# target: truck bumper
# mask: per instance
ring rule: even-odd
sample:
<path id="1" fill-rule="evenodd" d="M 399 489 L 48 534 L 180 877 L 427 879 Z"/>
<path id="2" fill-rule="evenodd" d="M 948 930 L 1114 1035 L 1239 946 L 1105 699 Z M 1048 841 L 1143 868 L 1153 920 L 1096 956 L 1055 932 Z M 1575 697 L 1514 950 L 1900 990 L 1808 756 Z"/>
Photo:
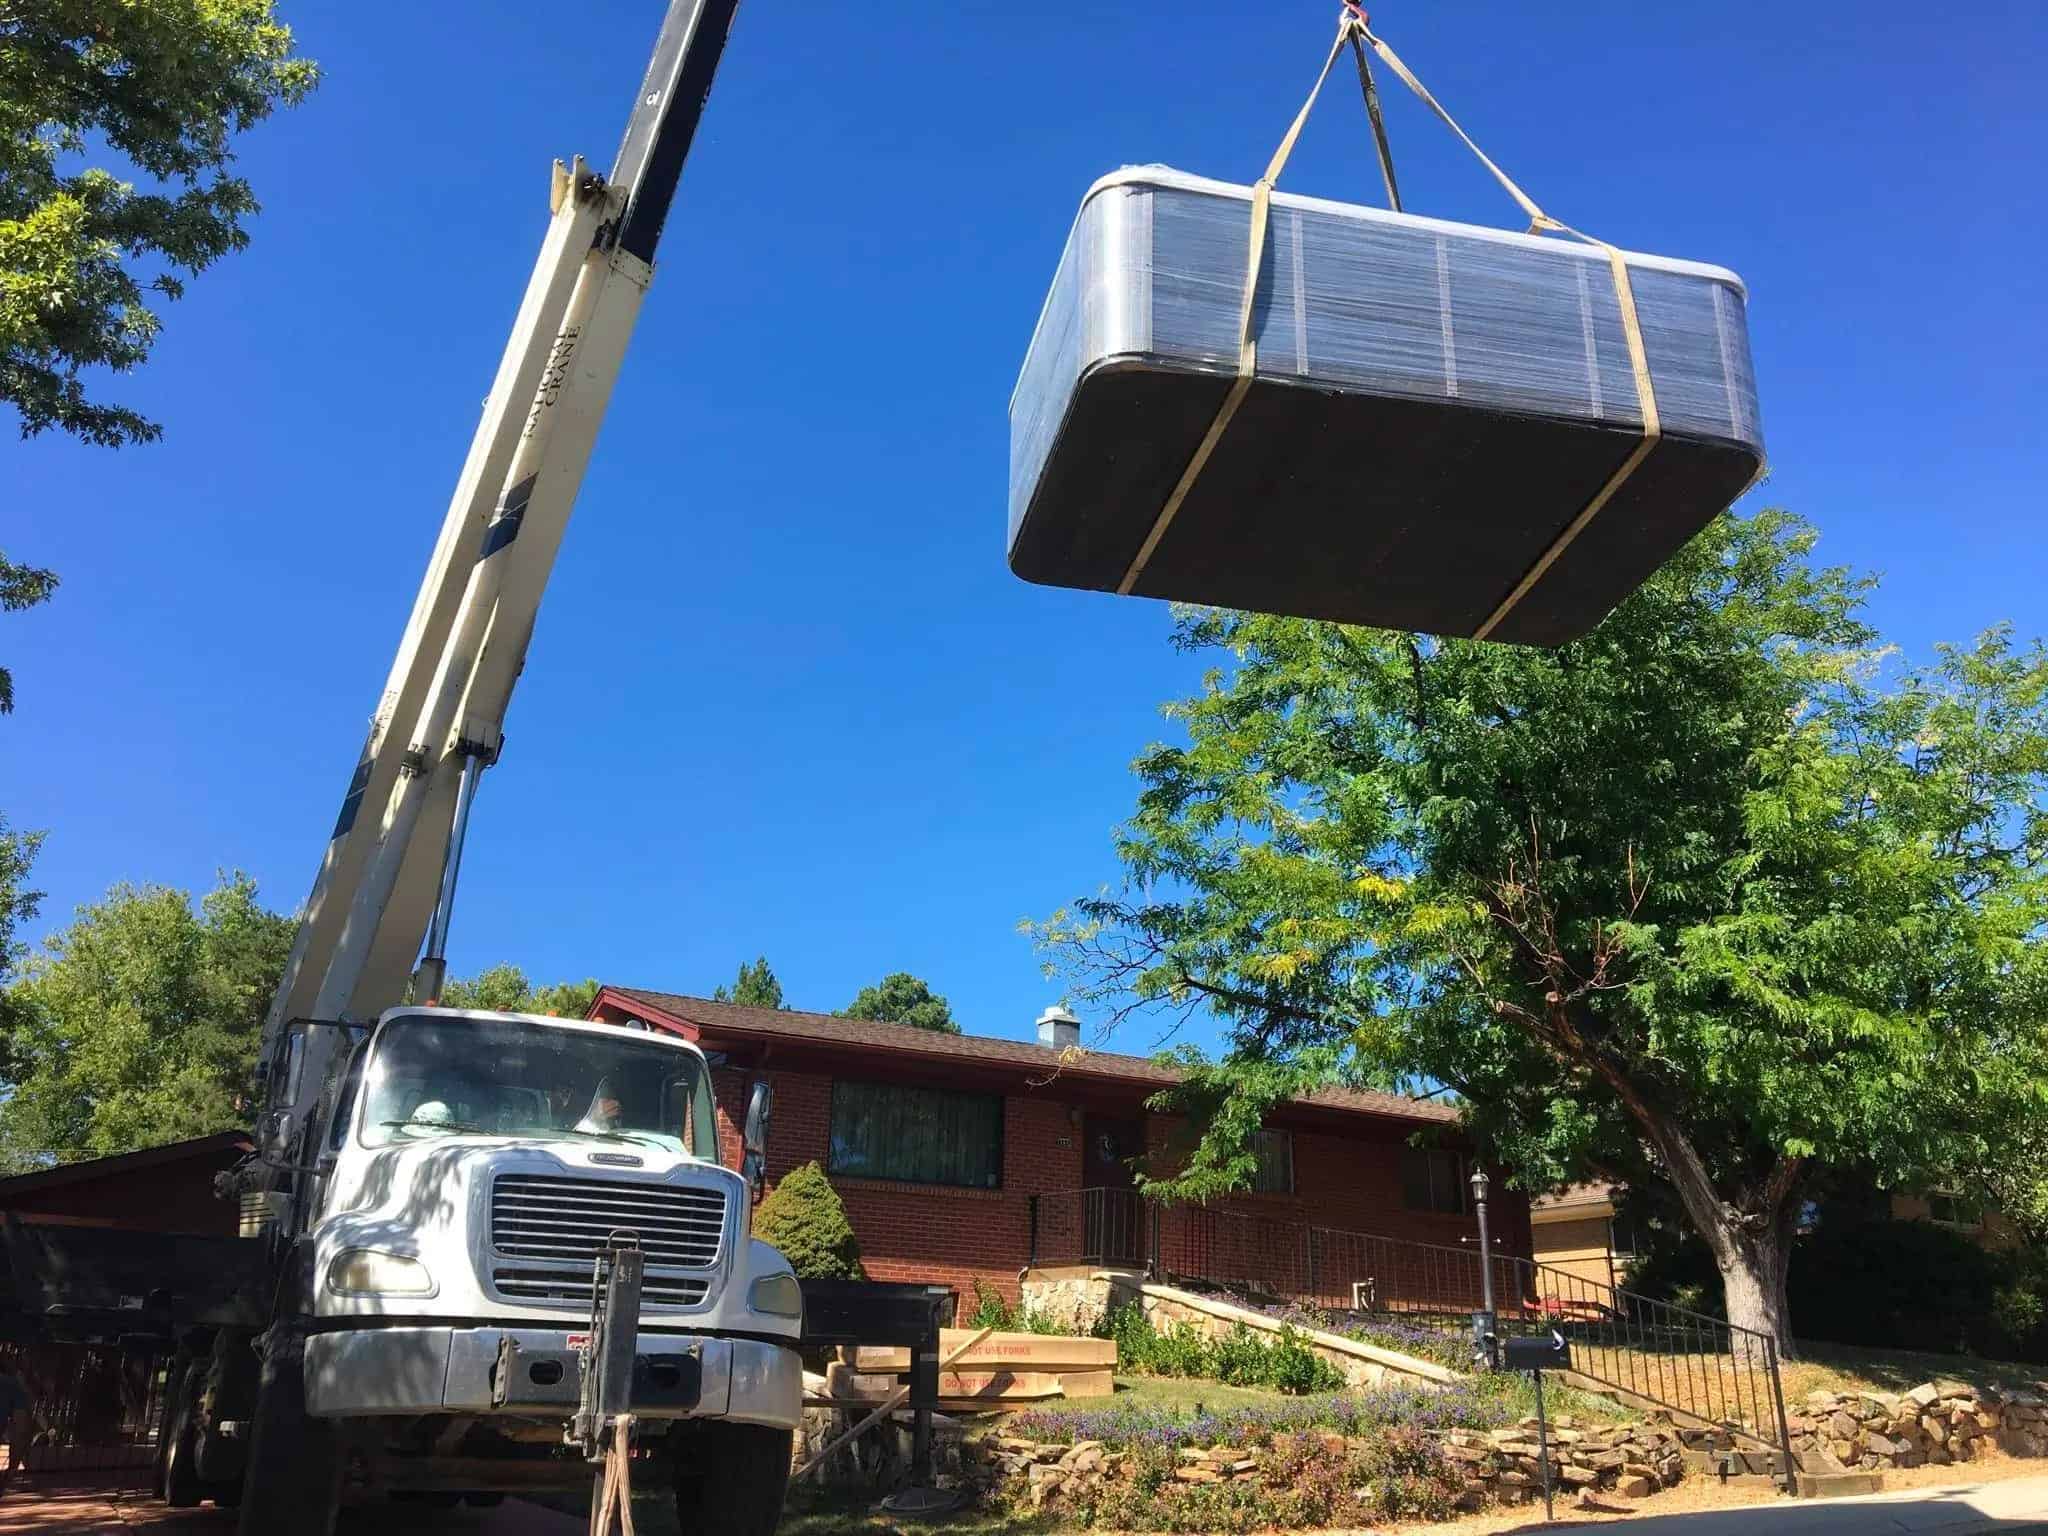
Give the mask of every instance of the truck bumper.
<path id="1" fill-rule="evenodd" d="M 368 1328 L 313 1334 L 304 1343 L 307 1411 L 320 1417 L 359 1417 L 447 1413 L 569 1418 L 578 1406 L 578 1368 L 567 1330 L 484 1326 Z M 794 1429 L 801 1420 L 801 1363 L 795 1349 L 755 1340 L 642 1333 L 638 1336 L 633 1412 L 641 1418 L 711 1418 Z"/>

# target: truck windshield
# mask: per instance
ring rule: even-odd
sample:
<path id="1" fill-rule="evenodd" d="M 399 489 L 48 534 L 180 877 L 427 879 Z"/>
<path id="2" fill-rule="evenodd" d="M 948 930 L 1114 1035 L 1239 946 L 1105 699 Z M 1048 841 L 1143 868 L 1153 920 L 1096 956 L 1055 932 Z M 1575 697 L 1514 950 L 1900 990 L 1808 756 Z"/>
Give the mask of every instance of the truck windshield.
<path id="1" fill-rule="evenodd" d="M 717 1144 L 709 1082 L 700 1058 L 692 1052 L 650 1039 L 626 1039 L 527 1022 L 422 1015 L 391 1019 L 376 1036 L 363 1086 L 362 1144 L 369 1147 L 458 1134 L 537 1136 L 637 1144 L 715 1161 Z"/>

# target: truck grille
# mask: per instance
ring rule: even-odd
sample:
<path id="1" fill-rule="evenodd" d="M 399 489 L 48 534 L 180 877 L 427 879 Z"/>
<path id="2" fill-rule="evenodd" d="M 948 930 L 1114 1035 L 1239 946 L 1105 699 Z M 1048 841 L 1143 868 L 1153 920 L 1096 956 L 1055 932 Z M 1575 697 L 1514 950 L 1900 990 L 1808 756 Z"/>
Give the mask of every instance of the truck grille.
<path id="1" fill-rule="evenodd" d="M 564 1270 L 501 1268 L 492 1269 L 493 1288 L 503 1299 L 572 1305 L 588 1309 L 592 1299 L 591 1276 Z M 709 1289 L 709 1281 L 648 1274 L 643 1277 L 642 1294 L 644 1304 L 694 1306 L 702 1302 Z"/>
<path id="2" fill-rule="evenodd" d="M 490 1235 L 495 1252 L 507 1258 L 576 1263 L 585 1267 L 581 1295 L 588 1299 L 588 1267 L 614 1232 L 635 1233 L 649 1268 L 710 1269 L 721 1259 L 728 1198 L 722 1189 L 541 1175 L 502 1175 L 493 1182 Z M 650 1272 L 644 1293 L 654 1300 L 657 1281 Z"/>

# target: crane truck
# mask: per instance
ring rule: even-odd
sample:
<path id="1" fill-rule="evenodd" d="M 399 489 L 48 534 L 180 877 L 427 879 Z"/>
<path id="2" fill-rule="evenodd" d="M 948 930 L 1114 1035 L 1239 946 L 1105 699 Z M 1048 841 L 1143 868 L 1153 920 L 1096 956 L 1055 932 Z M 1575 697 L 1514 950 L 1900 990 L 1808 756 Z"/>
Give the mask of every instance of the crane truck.
<path id="1" fill-rule="evenodd" d="M 801 1290 L 784 1257 L 749 1234 L 770 1115 L 765 1083 L 753 1087 L 740 1171 L 721 1166 L 710 1066 L 693 1043 L 616 1025 L 431 1006 L 440 997 L 462 848 L 482 771 L 494 762 L 543 591 L 646 289 L 662 229 L 731 24 L 737 0 L 671 0 L 611 174 L 556 163 L 546 236 L 266 1018 L 260 1050 L 256 1152 L 226 1183 L 246 1211 L 235 1280 L 160 1273 L 160 1292 L 206 1290 L 210 1301 L 173 1319 L 178 1343 L 161 1437 L 160 1488 L 172 1504 L 238 1504 L 242 1536 L 325 1536 L 340 1504 L 391 1498 L 487 1502 L 509 1493 L 589 1486 L 587 1450 L 570 1433 L 589 1356 L 594 1287 L 607 1251 L 634 1246 L 641 1293 L 627 1389 L 636 1459 L 664 1462 L 689 1528 L 766 1536 L 779 1515 L 800 1408 Z"/>

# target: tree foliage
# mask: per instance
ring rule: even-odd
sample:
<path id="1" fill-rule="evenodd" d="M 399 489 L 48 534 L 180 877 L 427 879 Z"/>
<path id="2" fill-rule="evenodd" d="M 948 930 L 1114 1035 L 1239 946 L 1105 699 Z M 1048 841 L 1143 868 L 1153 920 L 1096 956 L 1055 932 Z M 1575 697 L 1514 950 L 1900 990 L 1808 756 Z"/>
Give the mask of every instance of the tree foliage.
<path id="1" fill-rule="evenodd" d="M 316 67 L 293 53 L 293 34 L 276 19 L 273 0 L 34 0 L 0 8 L 0 397 L 18 410 L 24 437 L 57 427 L 107 447 L 154 439 L 161 428 L 131 408 L 88 396 L 81 370 L 130 371 L 147 358 L 161 324 L 151 303 L 180 297 L 185 279 L 248 243 L 246 220 L 259 210 L 251 185 L 232 171 L 235 137 L 283 105 L 297 104 L 315 86 Z"/>
<path id="2" fill-rule="evenodd" d="M 751 963 L 741 962 L 734 984 L 729 988 L 720 984 L 713 992 L 713 1000 L 740 1005 L 779 1010 L 787 1007 L 782 988 L 763 955 Z"/>
<path id="3" fill-rule="evenodd" d="M 29 887 L 30 873 L 45 834 L 12 830 L 4 814 L 0 814 L 0 1083 L 16 1080 L 12 1052 L 22 1010 L 10 985 L 28 949 L 20 934 L 21 927 L 36 918 L 43 894 Z"/>
<path id="4" fill-rule="evenodd" d="M 753 1216 L 753 1235 L 772 1245 L 788 1259 L 797 1277 L 805 1279 L 865 1279 L 858 1243 L 839 1196 L 816 1161 L 792 1169 L 761 1202 Z"/>
<path id="5" fill-rule="evenodd" d="M 0 612 L 21 611 L 48 600 L 58 584 L 54 572 L 7 560 L 4 553 L 0 553 Z M 11 713 L 14 707 L 13 677 L 9 669 L 0 666 L 0 714 Z"/>
<path id="6" fill-rule="evenodd" d="M 840 1016 L 899 1023 L 937 1032 L 960 1034 L 961 1026 L 953 1019 L 947 999 L 933 992 L 927 982 L 909 973 L 898 972 L 886 975 L 879 983 L 862 988 Z"/>
<path id="7" fill-rule="evenodd" d="M 154 886 L 116 886 L 103 901 L 80 908 L 72 925 L 27 957 L 8 992 L 12 1015 L 6 1054 L 9 1094 L 0 1107 L 0 1160 L 17 1169 L 65 1156 L 114 1154 L 247 1124 L 248 1092 L 264 1013 L 291 945 L 294 920 L 261 907 L 253 881 L 238 873 L 224 878 L 196 907 L 187 892 Z"/>
<path id="8" fill-rule="evenodd" d="M 548 1015 L 573 1019 L 583 1019 L 601 987 L 595 979 L 536 986 L 516 964 L 497 964 L 468 979 L 452 978 L 445 984 L 439 1003 L 447 1007 Z"/>
<path id="9" fill-rule="evenodd" d="M 1138 809 L 1117 840 L 1125 886 L 1056 917 L 1043 935 L 1090 999 L 1211 1009 L 1229 1032 L 1230 1060 L 1191 1073 L 1192 1091 L 1223 1110 L 1188 1175 L 1226 1182 L 1244 1172 L 1241 1135 L 1267 1101 L 1332 1076 L 1388 1086 L 1434 1081 L 1457 1090 L 1474 1130 L 1536 1189 L 1588 1174 L 1665 1190 L 1712 1249 L 1735 1320 L 1784 1332 L 1785 1267 L 1799 1202 L 1840 1168 L 1898 1187 L 2001 1156 L 2048 1105 L 2048 976 L 2038 938 L 2047 911 L 2048 657 L 2000 629 L 1910 668 L 1882 648 L 1861 615 L 1870 581 L 1811 562 L 1812 530 L 1773 512 L 1718 520 L 1588 637 L 1555 651 L 1453 642 L 1239 613 L 1183 612 L 1179 644 L 1226 658 L 1197 695 L 1168 707 L 1188 738 L 1144 753 Z"/>

